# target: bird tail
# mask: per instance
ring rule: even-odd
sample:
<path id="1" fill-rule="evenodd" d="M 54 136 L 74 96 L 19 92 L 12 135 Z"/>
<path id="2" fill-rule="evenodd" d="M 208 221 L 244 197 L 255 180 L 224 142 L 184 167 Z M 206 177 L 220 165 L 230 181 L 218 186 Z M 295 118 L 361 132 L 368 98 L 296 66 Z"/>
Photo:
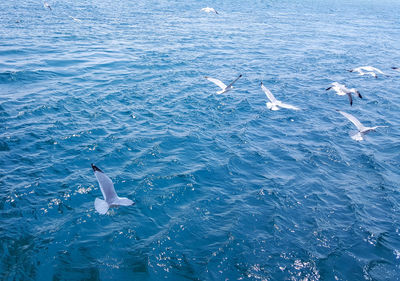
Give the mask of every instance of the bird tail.
<path id="1" fill-rule="evenodd" d="M 129 206 L 134 204 L 135 203 L 131 200 L 127 198 L 123 197 L 117 197 L 117 198 L 113 200 L 112 205 L 123 206 Z"/>
<path id="2" fill-rule="evenodd" d="M 363 133 L 359 132 L 351 136 L 352 139 L 357 141 L 361 141 L 365 138 L 363 138 Z"/>
<path id="3" fill-rule="evenodd" d="M 94 203 L 96 211 L 101 214 L 106 214 L 110 206 L 109 205 L 106 201 L 102 200 L 103 199 L 96 198 Z"/>

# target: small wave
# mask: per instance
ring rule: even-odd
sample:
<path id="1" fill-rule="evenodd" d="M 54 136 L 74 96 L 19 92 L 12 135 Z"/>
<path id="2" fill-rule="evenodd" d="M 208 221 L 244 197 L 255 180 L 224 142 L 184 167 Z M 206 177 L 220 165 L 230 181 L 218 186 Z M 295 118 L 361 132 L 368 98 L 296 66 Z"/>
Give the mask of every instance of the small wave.
<path id="1" fill-rule="evenodd" d="M 55 72 L 41 70 L 31 71 L 24 70 L 22 71 L 8 71 L 1 73 L 0 74 L 0 84 L 6 84 L 20 82 L 25 83 L 29 83 L 36 82 L 36 81 L 48 79 L 56 77 L 59 74 Z"/>

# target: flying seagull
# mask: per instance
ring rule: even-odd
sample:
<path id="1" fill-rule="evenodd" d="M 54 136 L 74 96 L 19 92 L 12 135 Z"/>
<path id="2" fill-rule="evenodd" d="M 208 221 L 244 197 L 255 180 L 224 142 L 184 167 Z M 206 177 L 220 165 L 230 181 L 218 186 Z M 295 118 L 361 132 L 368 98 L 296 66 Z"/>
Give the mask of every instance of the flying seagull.
<path id="1" fill-rule="evenodd" d="M 350 105 L 352 106 L 353 101 L 352 97 L 352 93 L 357 94 L 358 98 L 362 98 L 360 92 L 353 88 L 349 89 L 346 86 L 336 82 L 335 82 L 331 84 L 333 86 L 331 86 L 326 89 L 327 91 L 332 89 L 336 91 L 336 94 L 343 96 L 343 95 L 347 95 L 349 99 Z"/>
<path id="2" fill-rule="evenodd" d="M 382 127 L 388 127 L 386 126 L 382 126 L 366 127 L 363 125 L 361 123 L 357 118 L 350 114 L 337 110 L 340 113 L 344 116 L 356 126 L 359 132 L 351 136 L 351 138 L 357 141 L 360 141 L 364 139 L 363 136 L 371 131 L 375 131 L 377 128 Z"/>
<path id="3" fill-rule="evenodd" d="M 359 67 L 349 70 L 351 72 L 356 72 L 360 74 L 358 75 L 370 75 L 376 78 L 377 78 L 377 73 L 388 76 L 385 74 L 380 70 L 374 67 L 370 66 L 362 66 L 364 67 Z"/>
<path id="4" fill-rule="evenodd" d="M 44 7 L 50 9 L 48 10 L 52 10 L 51 6 L 46 2 L 44 2 L 43 5 Z"/>
<path id="5" fill-rule="evenodd" d="M 217 79 L 206 76 L 204 78 L 212 82 L 218 86 L 223 90 L 220 91 L 215 92 L 218 94 L 222 94 L 227 92 L 233 88 L 233 84 L 240 78 L 243 76 L 242 75 L 240 75 L 227 86 L 224 83 Z"/>
<path id="6" fill-rule="evenodd" d="M 81 22 L 81 20 L 76 18 L 72 16 L 69 16 L 70 18 L 77 22 Z"/>
<path id="7" fill-rule="evenodd" d="M 207 8 L 203 8 L 200 10 L 208 13 L 212 12 L 216 14 L 219 14 L 215 9 L 210 7 L 205 7 Z"/>
<path id="8" fill-rule="evenodd" d="M 267 98 L 271 101 L 266 103 L 268 109 L 273 110 L 277 110 L 281 109 L 279 107 L 288 109 L 299 110 L 299 108 L 288 104 L 286 104 L 276 99 L 270 91 L 264 86 L 262 82 L 261 83 L 261 89 L 263 90 L 267 97 Z"/>
<path id="9" fill-rule="evenodd" d="M 101 170 L 93 164 L 91 164 L 93 170 L 99 184 L 104 200 L 96 198 L 94 203 L 96 211 L 101 214 L 105 214 L 110 207 L 119 206 L 129 206 L 135 203 L 131 200 L 123 197 L 118 197 L 115 191 L 114 186 L 110 178 Z"/>

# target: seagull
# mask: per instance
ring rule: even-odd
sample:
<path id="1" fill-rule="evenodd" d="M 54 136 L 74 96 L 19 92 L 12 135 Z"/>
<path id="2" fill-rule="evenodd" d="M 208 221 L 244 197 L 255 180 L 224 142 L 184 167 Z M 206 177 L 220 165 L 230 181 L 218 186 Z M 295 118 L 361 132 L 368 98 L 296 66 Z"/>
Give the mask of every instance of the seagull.
<path id="1" fill-rule="evenodd" d="M 52 10 L 51 6 L 46 2 L 44 2 L 43 5 L 44 7 L 50 9 L 48 10 Z"/>
<path id="2" fill-rule="evenodd" d="M 360 98 L 362 98 L 362 97 L 359 91 L 358 91 L 354 88 L 348 89 L 346 86 L 336 82 L 335 82 L 331 84 L 333 86 L 331 86 L 326 89 L 327 91 L 332 89 L 336 91 L 336 94 L 341 95 L 346 95 L 347 93 L 349 100 L 351 107 L 353 102 L 351 93 L 358 94 L 356 95 Z"/>
<path id="3" fill-rule="evenodd" d="M 212 12 L 218 14 L 219 14 L 214 8 L 206 7 L 207 8 L 203 8 L 200 10 L 208 13 Z"/>
<path id="4" fill-rule="evenodd" d="M 361 75 L 370 75 L 376 78 L 377 78 L 377 73 L 384 75 L 385 75 L 382 71 L 374 67 L 370 66 L 362 66 L 364 67 L 359 67 L 349 70 L 351 72 L 358 72 L 360 76 Z"/>
<path id="5" fill-rule="evenodd" d="M 224 83 L 217 79 L 206 76 L 204 78 L 212 82 L 218 86 L 223 90 L 220 91 L 215 92 L 218 94 L 222 94 L 227 92 L 233 88 L 233 84 L 240 78 L 242 77 L 242 74 L 241 74 L 227 86 Z"/>
<path id="6" fill-rule="evenodd" d="M 281 109 L 279 107 L 288 109 L 299 110 L 299 108 L 288 104 L 286 104 L 276 99 L 270 91 L 264 86 L 262 82 L 261 83 L 261 89 L 263 90 L 267 97 L 267 98 L 271 101 L 266 103 L 268 109 L 273 110 L 277 110 Z"/>
<path id="7" fill-rule="evenodd" d="M 81 20 L 76 18 L 72 16 L 69 16 L 70 18 L 77 22 L 81 22 Z"/>
<path id="8" fill-rule="evenodd" d="M 123 197 L 118 197 L 115 191 L 114 186 L 110 178 L 101 170 L 93 164 L 90 164 L 93 170 L 99 184 L 103 196 L 105 200 L 100 199 L 96 198 L 94 203 L 96 211 L 101 214 L 105 214 L 110 207 L 119 206 L 129 206 L 135 203 L 131 200 Z"/>
<path id="9" fill-rule="evenodd" d="M 340 113 L 344 116 L 356 126 L 359 132 L 351 136 L 351 138 L 357 141 L 360 141 L 364 139 L 363 136 L 371 131 L 375 131 L 377 128 L 382 127 L 388 127 L 386 126 L 382 126 L 366 127 L 363 125 L 361 123 L 357 118 L 350 114 L 337 110 Z"/>

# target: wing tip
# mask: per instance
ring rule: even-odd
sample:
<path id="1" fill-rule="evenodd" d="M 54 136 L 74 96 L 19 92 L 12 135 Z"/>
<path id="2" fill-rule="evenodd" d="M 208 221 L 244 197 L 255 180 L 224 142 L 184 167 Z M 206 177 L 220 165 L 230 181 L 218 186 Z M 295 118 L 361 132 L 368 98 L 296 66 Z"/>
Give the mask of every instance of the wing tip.
<path id="1" fill-rule="evenodd" d="M 94 172 L 98 171 L 99 172 L 103 173 L 103 171 L 96 166 L 92 163 L 91 162 L 91 166 Z"/>

